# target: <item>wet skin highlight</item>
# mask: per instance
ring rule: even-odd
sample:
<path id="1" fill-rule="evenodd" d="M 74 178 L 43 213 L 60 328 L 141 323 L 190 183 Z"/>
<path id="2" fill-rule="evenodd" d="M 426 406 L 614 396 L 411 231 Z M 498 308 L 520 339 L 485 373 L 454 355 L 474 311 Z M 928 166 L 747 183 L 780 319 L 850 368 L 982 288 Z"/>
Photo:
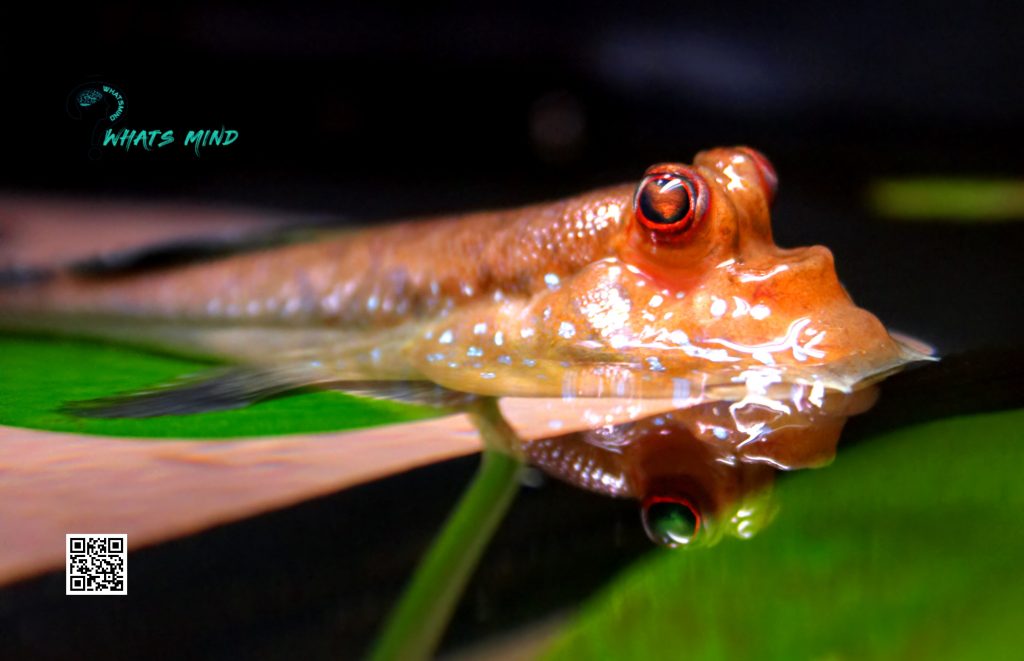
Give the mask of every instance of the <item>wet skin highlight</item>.
<path id="1" fill-rule="evenodd" d="M 838 280 L 831 253 L 822 246 L 782 249 L 773 243 L 769 210 L 778 180 L 768 160 L 750 147 L 713 148 L 697 154 L 692 165 L 665 162 L 650 167 L 641 180 L 557 201 L 518 208 L 408 221 L 327 235 L 317 241 L 252 252 L 203 263 L 119 277 L 86 277 L 66 272 L 44 285 L 0 290 L 0 327 L 53 330 L 125 340 L 276 370 L 299 385 L 358 380 L 428 380 L 452 390 L 489 396 L 587 396 L 692 397 L 697 393 L 765 388 L 786 382 L 848 391 L 925 356 L 892 337 L 877 318 L 854 304 Z"/>

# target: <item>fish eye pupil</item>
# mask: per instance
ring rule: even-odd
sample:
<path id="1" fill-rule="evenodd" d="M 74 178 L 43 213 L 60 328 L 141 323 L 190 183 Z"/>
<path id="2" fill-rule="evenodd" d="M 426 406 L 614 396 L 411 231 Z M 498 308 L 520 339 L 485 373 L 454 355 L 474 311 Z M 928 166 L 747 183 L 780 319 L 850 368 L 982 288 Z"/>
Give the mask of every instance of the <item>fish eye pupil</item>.
<path id="1" fill-rule="evenodd" d="M 708 210 L 709 198 L 708 185 L 700 173 L 684 165 L 676 163 L 662 163 L 649 167 L 634 194 L 632 211 L 642 237 L 656 244 L 667 244 L 687 242 L 696 236 L 695 231 L 704 220 Z"/>
<path id="2" fill-rule="evenodd" d="M 650 538 L 657 544 L 670 547 L 676 547 L 689 545 L 695 540 L 699 531 L 700 519 L 695 509 L 687 503 L 671 499 L 658 499 L 645 505 L 643 509 L 643 518 L 645 530 Z"/>
<path id="3" fill-rule="evenodd" d="M 638 203 L 640 211 L 649 222 L 660 225 L 674 224 L 685 218 L 691 209 L 690 189 L 679 177 L 671 176 L 663 176 L 648 180 L 640 192 Z"/>

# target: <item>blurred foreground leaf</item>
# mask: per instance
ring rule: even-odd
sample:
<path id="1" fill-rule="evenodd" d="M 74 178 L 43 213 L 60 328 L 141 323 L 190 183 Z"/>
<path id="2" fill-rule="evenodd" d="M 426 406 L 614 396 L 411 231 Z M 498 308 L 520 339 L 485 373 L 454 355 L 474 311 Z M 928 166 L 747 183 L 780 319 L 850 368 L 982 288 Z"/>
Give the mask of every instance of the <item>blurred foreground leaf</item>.
<path id="1" fill-rule="evenodd" d="M 124 347 L 84 341 L 0 335 L 0 424 L 50 430 L 114 436 L 177 438 L 231 438 L 279 434 L 336 431 L 433 417 L 439 414 L 436 409 L 354 397 L 336 392 L 306 392 L 265 401 L 240 410 L 142 419 L 85 419 L 58 412 L 60 406 L 69 401 L 97 398 L 154 386 L 211 367 L 204 363 L 143 352 Z"/>
<path id="2" fill-rule="evenodd" d="M 772 525 L 753 540 L 727 542 L 703 552 L 653 552 L 597 595 L 548 651 L 551 658 L 824 659 L 900 658 L 1009 658 L 1024 649 L 1024 571 L 1024 409 L 934 422 L 892 432 L 842 451 L 831 468 L 788 475 L 776 487 L 782 511 Z"/>
<path id="3" fill-rule="evenodd" d="M 1024 219 L 1024 181 L 945 178 L 915 178 L 911 179 L 884 179 L 872 183 L 868 192 L 869 204 L 879 216 L 900 220 L 906 220 L 970 222 Z"/>

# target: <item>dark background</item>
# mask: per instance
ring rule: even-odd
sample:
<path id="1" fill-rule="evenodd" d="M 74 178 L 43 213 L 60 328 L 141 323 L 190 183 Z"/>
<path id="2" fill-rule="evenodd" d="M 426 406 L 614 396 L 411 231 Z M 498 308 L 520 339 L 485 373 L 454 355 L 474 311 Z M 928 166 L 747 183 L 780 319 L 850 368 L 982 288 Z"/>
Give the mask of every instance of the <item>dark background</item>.
<path id="1" fill-rule="evenodd" d="M 823 2 L 635 3 L 617 10 L 582 1 L 525 7 L 472 3 L 446 9 L 258 4 L 198 1 L 158 10 L 106 3 L 6 23 L 5 162 L 0 189 L 48 195 L 221 203 L 333 214 L 360 221 L 529 202 L 635 178 L 653 161 L 690 159 L 697 150 L 720 144 L 751 144 L 774 160 L 781 182 L 773 227 L 781 245 L 823 243 L 834 250 L 840 275 L 855 299 L 890 325 L 934 343 L 944 356 L 982 351 L 993 357 L 1021 341 L 1022 224 L 897 223 L 871 216 L 863 194 L 870 180 L 905 175 L 1022 177 L 1024 3 L 945 2 L 865 2 L 842 10 Z M 60 573 L 0 590 L 1 639 L 7 652 L 69 657 L 88 640 L 109 658 L 139 656 L 160 648 L 197 656 L 350 654 L 360 650 L 474 467 L 469 459 L 440 465 L 134 554 L 131 599 L 105 609 L 64 599 Z M 549 485 L 523 494 L 490 550 L 453 626 L 448 645 L 456 645 L 575 604 L 648 546 L 632 506 Z M 87 156 L 94 127 L 66 115 L 70 90 L 93 79 L 118 87 L 128 102 L 121 128 L 175 129 L 176 144 L 155 152 L 106 150 L 98 161 Z M 222 127 L 240 131 L 238 143 L 195 156 L 180 145 L 187 129 Z M 351 568 L 367 558 L 380 558 L 374 570 Z M 273 558 L 263 583 L 251 579 Z"/>
<path id="2" fill-rule="evenodd" d="M 431 208 L 514 202 L 632 177 L 656 159 L 688 159 L 698 149 L 717 144 L 752 143 L 774 158 L 784 180 L 815 173 L 846 191 L 864 178 L 894 172 L 1019 174 L 1024 91 L 1019 78 L 1024 11 L 1019 3 L 862 3 L 844 10 L 820 2 L 638 3 L 615 11 L 594 3 L 552 3 L 531 8 L 468 3 L 450 10 L 309 5 L 297 2 L 276 9 L 260 3 L 194 2 L 166 11 L 105 2 L 61 11 L 43 24 L 10 24 L 8 88 L 7 186 L 102 193 L 136 193 L 240 200 L 375 216 L 419 206 Z M 126 154 L 110 151 L 97 163 L 86 157 L 92 127 L 70 120 L 64 109 L 69 91 L 86 80 L 106 81 L 124 92 L 128 107 L 119 128 L 175 128 L 179 143 L 186 128 L 229 126 L 242 132 L 238 144 L 196 160 L 182 149 Z"/>

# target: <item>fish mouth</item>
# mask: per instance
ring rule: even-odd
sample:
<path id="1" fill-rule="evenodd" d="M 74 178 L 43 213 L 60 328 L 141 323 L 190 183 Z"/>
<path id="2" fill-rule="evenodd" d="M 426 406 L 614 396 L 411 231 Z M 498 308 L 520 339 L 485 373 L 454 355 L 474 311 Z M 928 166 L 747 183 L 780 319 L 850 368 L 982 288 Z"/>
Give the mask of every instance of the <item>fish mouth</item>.
<path id="1" fill-rule="evenodd" d="M 756 259 L 720 264 L 697 297 L 705 297 L 704 310 L 698 305 L 694 315 L 699 322 L 692 341 L 699 346 L 721 349 L 715 354 L 721 363 L 730 362 L 758 378 L 808 384 L 821 383 L 827 387 L 847 392 L 874 382 L 912 362 L 935 359 L 933 350 L 923 343 L 892 335 L 875 315 L 856 304 L 840 282 L 831 251 L 822 245 L 789 249 L 777 249 Z"/>
<path id="2" fill-rule="evenodd" d="M 631 300 L 632 334 L 611 337 L 611 347 L 653 371 L 684 378 L 699 378 L 702 383 L 787 383 L 816 384 L 846 392 L 892 372 L 910 362 L 930 359 L 930 352 L 893 338 L 876 316 L 856 305 L 840 282 L 831 251 L 821 245 L 789 249 L 762 249 L 753 254 L 729 258 L 709 269 L 700 281 L 685 290 L 651 296 L 651 284 L 628 286 L 622 296 Z"/>

